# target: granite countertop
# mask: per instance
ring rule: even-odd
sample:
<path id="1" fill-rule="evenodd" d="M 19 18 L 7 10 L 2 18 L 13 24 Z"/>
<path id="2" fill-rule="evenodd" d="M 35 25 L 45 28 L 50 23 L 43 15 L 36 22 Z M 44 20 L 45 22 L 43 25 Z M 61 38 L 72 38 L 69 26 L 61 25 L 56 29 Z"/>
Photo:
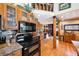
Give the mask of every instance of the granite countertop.
<path id="1" fill-rule="evenodd" d="M 75 47 L 79 48 L 79 41 L 72 41 L 72 43 L 73 43 Z"/>
<path id="2" fill-rule="evenodd" d="M 5 44 L 2 45 L 1 43 L 2 47 L 0 47 L 0 56 L 4 56 L 11 53 L 11 52 L 15 51 L 19 49 L 22 49 L 23 48 L 20 44 L 16 43 L 11 43 L 11 46 L 9 46 Z"/>
<path id="3" fill-rule="evenodd" d="M 72 41 L 72 42 L 76 48 L 78 52 L 79 50 L 79 41 Z"/>

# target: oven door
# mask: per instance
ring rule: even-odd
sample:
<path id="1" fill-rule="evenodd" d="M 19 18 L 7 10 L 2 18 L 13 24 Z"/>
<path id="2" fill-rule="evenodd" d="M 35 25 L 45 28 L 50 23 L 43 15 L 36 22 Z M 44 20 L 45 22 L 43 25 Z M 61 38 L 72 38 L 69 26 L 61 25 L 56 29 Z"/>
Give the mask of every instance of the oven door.
<path id="1" fill-rule="evenodd" d="M 37 44 L 28 48 L 23 48 L 22 51 L 22 55 L 25 56 L 32 56 L 36 53 L 39 52 L 39 44 Z"/>
<path id="2" fill-rule="evenodd" d="M 29 55 L 32 56 L 36 53 L 39 52 L 39 44 L 37 44 L 29 48 Z"/>

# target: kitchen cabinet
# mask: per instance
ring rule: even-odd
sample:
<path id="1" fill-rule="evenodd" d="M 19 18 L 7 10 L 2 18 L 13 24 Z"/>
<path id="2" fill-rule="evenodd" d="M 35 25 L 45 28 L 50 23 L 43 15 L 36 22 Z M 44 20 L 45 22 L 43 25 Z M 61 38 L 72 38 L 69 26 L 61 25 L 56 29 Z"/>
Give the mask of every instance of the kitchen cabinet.
<path id="1" fill-rule="evenodd" d="M 75 34 L 73 33 L 65 32 L 64 35 L 64 41 L 67 42 L 72 42 L 70 41 L 75 40 Z"/>
<path id="2" fill-rule="evenodd" d="M 39 52 L 37 52 L 37 53 L 32 56 L 39 56 Z"/>
<path id="3" fill-rule="evenodd" d="M 9 4 L 4 4 L 4 29 L 9 29 L 14 30 L 18 29 L 18 25 L 17 16 L 17 7 L 13 5 Z"/>
<path id="4" fill-rule="evenodd" d="M 14 51 L 11 53 L 5 56 L 22 56 L 22 50 L 20 49 L 15 51 Z"/>
<path id="5" fill-rule="evenodd" d="M 20 48 L 19 50 L 17 50 L 13 52 L 12 53 L 13 56 L 22 56 L 22 52 Z"/>
<path id="6" fill-rule="evenodd" d="M 22 15 L 22 10 L 17 7 L 17 12 L 16 10 L 17 16 L 16 20 L 17 24 L 17 29 L 19 25 L 18 22 L 19 20 L 20 22 Z"/>
<path id="7" fill-rule="evenodd" d="M 6 30 L 18 30 L 18 21 L 24 21 L 34 23 L 38 23 L 36 19 L 35 21 L 34 15 L 32 15 L 32 13 L 27 12 L 19 8 L 17 5 L 8 3 L 0 3 L 0 11 L 1 21 L 2 19 L 1 24 L 1 29 Z M 26 15 L 26 16 L 25 17 L 25 15 Z"/>
<path id="8" fill-rule="evenodd" d="M 3 29 L 3 24 L 4 26 L 3 22 L 4 22 L 3 18 L 4 14 L 4 6 L 1 2 L 0 5 L 0 29 Z"/>

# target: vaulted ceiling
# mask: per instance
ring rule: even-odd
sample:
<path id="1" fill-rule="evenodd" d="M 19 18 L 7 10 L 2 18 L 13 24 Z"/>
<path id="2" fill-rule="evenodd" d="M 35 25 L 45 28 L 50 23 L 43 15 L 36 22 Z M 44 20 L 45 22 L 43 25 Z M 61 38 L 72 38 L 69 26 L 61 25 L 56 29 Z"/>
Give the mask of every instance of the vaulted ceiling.
<path id="1" fill-rule="evenodd" d="M 51 3 L 47 4 L 48 3 L 32 3 L 32 7 L 35 9 L 32 11 L 34 13 L 35 17 L 37 17 L 39 22 L 43 24 L 48 24 L 52 23 L 53 10 L 53 5 L 55 4 Z"/>
<path id="2" fill-rule="evenodd" d="M 35 16 L 36 17 L 37 17 L 39 22 L 42 24 L 49 24 L 53 23 L 52 19 L 53 20 L 52 18 L 54 14 L 53 13 L 53 12 L 44 11 L 40 10 L 34 10 L 32 11 Z"/>

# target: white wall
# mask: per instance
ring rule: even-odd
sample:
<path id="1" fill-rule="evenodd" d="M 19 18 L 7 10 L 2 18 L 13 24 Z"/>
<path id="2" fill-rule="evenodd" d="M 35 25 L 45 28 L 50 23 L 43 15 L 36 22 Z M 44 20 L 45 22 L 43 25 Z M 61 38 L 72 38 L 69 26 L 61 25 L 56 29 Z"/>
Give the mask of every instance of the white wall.
<path id="1" fill-rule="evenodd" d="M 59 11 L 59 3 L 55 3 L 54 6 L 54 12 L 55 14 L 59 14 L 67 12 L 72 10 L 79 9 L 79 3 L 71 3 L 71 8 Z"/>

